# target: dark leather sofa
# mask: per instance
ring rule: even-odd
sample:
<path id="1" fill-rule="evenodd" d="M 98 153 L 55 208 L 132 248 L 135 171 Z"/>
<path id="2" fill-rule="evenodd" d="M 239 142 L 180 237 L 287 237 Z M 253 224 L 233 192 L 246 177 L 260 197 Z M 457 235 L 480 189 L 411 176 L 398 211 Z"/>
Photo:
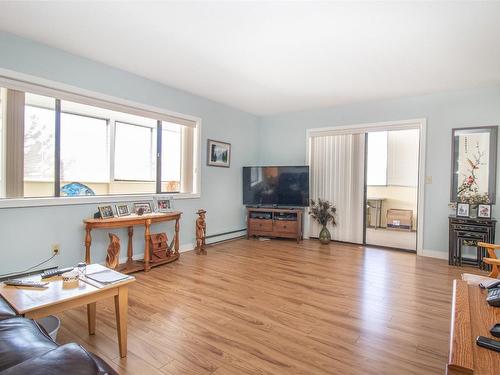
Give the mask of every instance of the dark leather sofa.
<path id="1" fill-rule="evenodd" d="M 108 374 L 113 375 L 118 374 L 100 358 L 74 343 L 59 345 L 52 340 L 41 326 L 33 320 L 17 316 L 4 299 L 0 296 L 0 375 L 60 375 L 64 374 L 79 375 L 96 374 L 103 375 Z"/>

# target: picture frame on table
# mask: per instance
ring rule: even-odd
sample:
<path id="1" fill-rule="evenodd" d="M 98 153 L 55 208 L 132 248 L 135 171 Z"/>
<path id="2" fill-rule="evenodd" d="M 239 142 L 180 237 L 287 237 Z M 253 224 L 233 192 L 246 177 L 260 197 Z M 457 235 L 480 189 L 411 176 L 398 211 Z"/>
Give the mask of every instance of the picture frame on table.
<path id="1" fill-rule="evenodd" d="M 137 202 L 133 204 L 133 210 L 135 214 L 140 215 L 145 214 L 149 214 L 153 212 L 152 206 L 151 202 Z M 142 209 L 142 213 L 141 211 Z"/>
<path id="2" fill-rule="evenodd" d="M 116 206 L 115 204 L 116 212 L 118 217 L 128 216 L 131 214 L 129 208 L 130 207 L 126 204 L 117 204 Z"/>
<path id="3" fill-rule="evenodd" d="M 467 203 L 457 203 L 456 214 L 457 217 L 469 217 L 470 213 L 470 205 Z"/>
<path id="4" fill-rule="evenodd" d="M 229 143 L 208 139 L 207 142 L 207 166 L 223 167 L 228 168 L 230 167 L 231 149 L 231 144 Z"/>
<path id="5" fill-rule="evenodd" d="M 163 213 L 170 212 L 172 208 L 171 205 L 171 200 L 169 199 L 159 198 L 157 199 L 156 200 L 156 204 L 157 210 L 158 212 Z"/>
<path id="6" fill-rule="evenodd" d="M 98 206 L 98 208 L 100 215 L 102 219 L 106 219 L 113 218 L 114 216 L 114 214 L 113 209 L 111 205 L 104 205 L 102 206 Z"/>
<path id="7" fill-rule="evenodd" d="M 492 206 L 491 204 L 479 204 L 478 207 L 478 218 L 491 218 L 491 214 Z"/>

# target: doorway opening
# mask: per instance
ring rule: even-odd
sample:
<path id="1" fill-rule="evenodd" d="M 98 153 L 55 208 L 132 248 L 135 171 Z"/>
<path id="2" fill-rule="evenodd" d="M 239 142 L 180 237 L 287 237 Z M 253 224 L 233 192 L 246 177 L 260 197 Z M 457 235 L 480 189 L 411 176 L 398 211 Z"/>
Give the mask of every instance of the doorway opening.
<path id="1" fill-rule="evenodd" d="M 365 213 L 364 244 L 388 247 L 411 251 L 417 251 L 418 195 L 420 130 L 416 129 L 408 129 L 375 131 L 366 133 L 366 160 L 365 197 Z"/>
<path id="2" fill-rule="evenodd" d="M 333 240 L 376 246 L 401 249 L 423 255 L 424 185 L 426 126 L 426 119 L 413 119 L 378 123 L 308 129 L 306 136 L 307 157 L 306 162 L 310 167 L 310 196 L 314 199 L 322 198 L 331 201 L 337 207 L 337 226 L 329 228 Z M 307 214 L 305 222 L 305 237 L 317 237 L 318 228 Z"/>

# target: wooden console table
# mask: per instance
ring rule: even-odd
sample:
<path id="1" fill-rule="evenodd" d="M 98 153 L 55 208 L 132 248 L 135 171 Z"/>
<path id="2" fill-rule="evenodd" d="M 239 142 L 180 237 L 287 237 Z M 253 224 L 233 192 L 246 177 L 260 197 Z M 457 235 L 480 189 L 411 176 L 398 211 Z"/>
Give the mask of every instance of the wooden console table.
<path id="1" fill-rule="evenodd" d="M 486 301 L 487 291 L 478 286 L 481 281 L 490 278 L 468 274 L 462 274 L 462 280 L 454 280 L 450 340 L 450 349 L 447 370 L 447 375 L 461 375 L 465 374 L 484 375 L 500 374 L 500 353 L 476 345 L 475 340 L 477 336 L 483 336 L 493 338 L 489 331 L 493 325 L 500 322 L 500 308 L 489 306 Z"/>
<path id="2" fill-rule="evenodd" d="M 92 229 L 98 228 L 102 229 L 123 228 L 128 228 L 128 236 L 127 259 L 126 263 L 118 265 L 117 271 L 125 273 L 130 273 L 142 270 L 149 271 L 151 267 L 158 265 L 168 263 L 179 259 L 179 223 L 182 212 L 177 211 L 166 213 L 154 213 L 141 215 L 141 216 L 133 214 L 128 216 L 105 219 L 88 219 L 84 220 L 86 233 L 85 240 L 85 246 L 86 250 L 85 257 L 86 264 L 91 264 L 90 250 L 92 241 L 91 234 Z M 174 247 L 172 256 L 165 259 L 153 262 L 150 258 L 150 240 L 151 236 L 150 229 L 151 224 L 161 222 L 167 222 L 170 221 L 175 221 Z M 143 225 L 145 228 L 144 235 L 145 239 L 144 256 L 144 261 L 133 260 L 133 247 L 132 243 L 133 233 L 133 227 Z"/>

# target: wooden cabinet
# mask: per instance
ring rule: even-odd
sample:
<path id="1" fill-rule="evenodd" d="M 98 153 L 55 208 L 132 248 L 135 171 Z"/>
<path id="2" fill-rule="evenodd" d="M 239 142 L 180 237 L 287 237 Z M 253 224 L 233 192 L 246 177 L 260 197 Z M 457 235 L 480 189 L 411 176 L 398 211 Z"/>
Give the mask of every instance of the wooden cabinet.
<path id="1" fill-rule="evenodd" d="M 273 222 L 272 220 L 260 219 L 249 219 L 248 222 L 248 227 L 250 231 L 267 232 L 272 232 L 273 230 Z"/>
<path id="2" fill-rule="evenodd" d="M 247 208 L 247 237 L 256 236 L 271 237 L 292 238 L 299 242 L 303 239 L 302 227 L 303 209 L 289 209 L 267 208 Z"/>
<path id="3" fill-rule="evenodd" d="M 470 218 L 451 216 L 449 218 L 449 264 L 461 266 L 463 264 L 473 265 L 483 269 L 488 268 L 483 264 L 482 259 L 485 255 L 485 249 L 476 247 L 478 242 L 495 243 L 495 233 L 496 219 Z M 475 248 L 474 257 L 468 257 L 465 253 L 465 248 Z"/>

